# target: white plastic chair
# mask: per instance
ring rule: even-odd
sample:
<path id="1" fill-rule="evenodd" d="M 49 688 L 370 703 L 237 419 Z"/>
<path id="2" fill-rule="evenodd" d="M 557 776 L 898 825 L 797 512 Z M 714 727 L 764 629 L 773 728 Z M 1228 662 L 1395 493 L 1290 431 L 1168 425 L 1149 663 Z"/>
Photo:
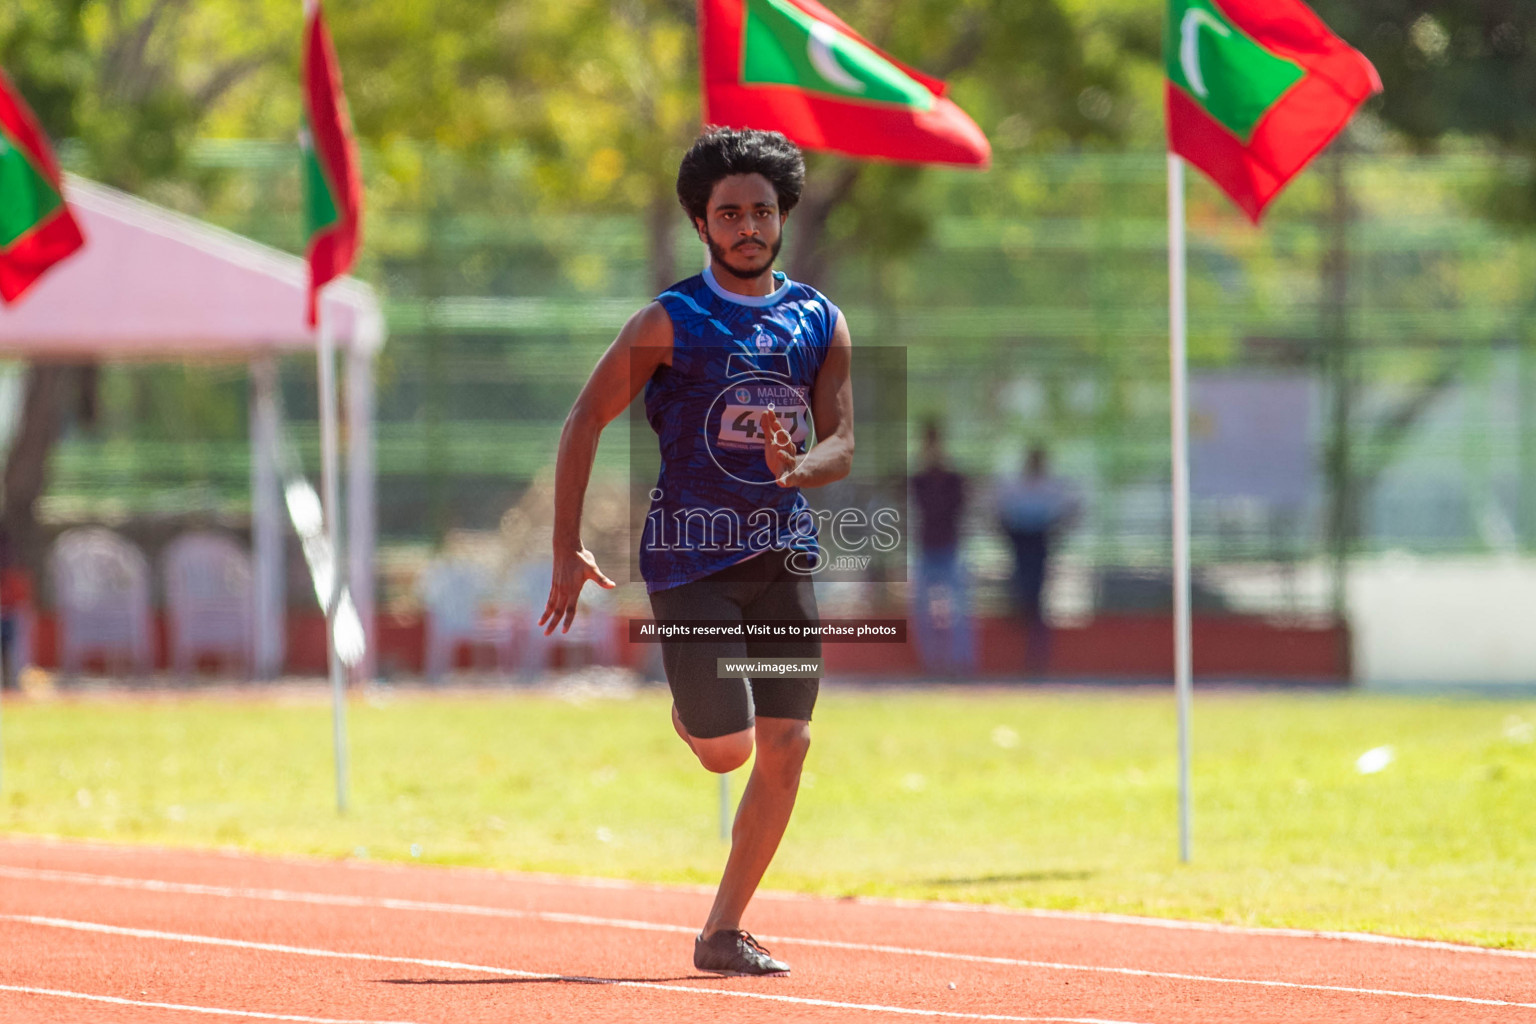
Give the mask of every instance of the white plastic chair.
<path id="1" fill-rule="evenodd" d="M 217 655 L 237 663 L 242 676 L 248 675 L 253 661 L 254 614 L 252 569 L 248 555 L 236 541 L 222 534 L 200 532 L 183 534 L 169 545 L 161 558 L 165 583 L 172 668 L 178 673 L 191 674 L 195 669 L 199 655 Z"/>
<path id="2" fill-rule="evenodd" d="M 424 675 L 435 682 L 453 666 L 454 656 L 461 644 L 494 648 L 498 670 L 508 674 L 513 668 L 513 624 L 511 612 L 495 600 L 490 572 L 481 565 L 458 561 L 438 561 L 430 564 L 418 580 L 418 591 L 425 607 L 425 636 Z"/>
<path id="3" fill-rule="evenodd" d="M 113 655 L 124 656 L 136 671 L 146 673 L 152 668 L 153 652 L 150 622 L 149 569 L 145 557 L 133 544 L 108 529 L 93 527 L 69 530 L 57 539 L 50 555 L 50 572 L 61 633 L 61 666 L 66 673 L 79 673 L 88 654 L 97 653 L 111 666 Z"/>

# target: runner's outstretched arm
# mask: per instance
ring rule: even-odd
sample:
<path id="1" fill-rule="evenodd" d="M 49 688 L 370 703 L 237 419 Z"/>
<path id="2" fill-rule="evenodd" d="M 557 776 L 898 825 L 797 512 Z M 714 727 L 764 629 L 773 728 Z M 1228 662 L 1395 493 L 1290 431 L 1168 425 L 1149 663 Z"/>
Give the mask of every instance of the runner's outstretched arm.
<path id="1" fill-rule="evenodd" d="M 840 312 L 826 357 L 812 388 L 811 409 L 818 443 L 804 456 L 795 455 L 787 432 L 783 432 L 776 414 L 771 409 L 762 415 L 764 430 L 769 437 L 764 455 L 780 487 L 820 487 L 844 478 L 851 470 L 854 448 L 853 400 L 851 378 L 851 336 L 845 319 Z"/>
<path id="2" fill-rule="evenodd" d="M 602 428 L 623 412 L 660 365 L 670 365 L 673 337 L 672 321 L 660 303 L 651 303 L 631 317 L 593 370 L 564 423 L 556 462 L 552 581 L 548 601 L 539 622 L 547 636 L 557 628 L 567 632 L 574 618 L 581 589 L 589 579 L 610 590 L 616 584 L 604 575 L 581 540 L 581 523 L 584 500 Z"/>

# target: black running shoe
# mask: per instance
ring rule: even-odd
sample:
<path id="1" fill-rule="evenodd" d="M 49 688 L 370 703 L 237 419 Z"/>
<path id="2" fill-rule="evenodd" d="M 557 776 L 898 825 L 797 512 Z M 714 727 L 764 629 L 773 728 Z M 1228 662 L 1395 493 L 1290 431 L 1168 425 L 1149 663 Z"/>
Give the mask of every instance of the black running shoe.
<path id="1" fill-rule="evenodd" d="M 695 939 L 694 966 L 699 970 L 726 976 L 787 976 L 790 972 L 789 965 L 771 957 L 768 950 L 748 933 L 741 930 L 724 930 L 716 933 L 707 940 L 701 935 Z"/>

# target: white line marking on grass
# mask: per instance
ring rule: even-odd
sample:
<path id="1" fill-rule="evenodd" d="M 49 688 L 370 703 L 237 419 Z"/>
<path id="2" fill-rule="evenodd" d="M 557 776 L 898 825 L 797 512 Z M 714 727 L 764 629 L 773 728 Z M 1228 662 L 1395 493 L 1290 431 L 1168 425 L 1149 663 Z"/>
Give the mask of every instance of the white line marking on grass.
<path id="1" fill-rule="evenodd" d="M 411 1024 L 403 1021 L 380 1021 L 341 1019 L 249 1011 L 147 1001 L 61 990 L 0 984 L 0 990 L 26 994 L 75 999 L 122 1005 L 145 1007 L 214 1015 L 221 1015 L 270 1020 L 305 1022 L 309 1024 Z"/>
<path id="2" fill-rule="evenodd" d="M 24 877 L 34 880 L 74 882 L 166 893 L 202 895 L 326 906 L 342 906 L 493 917 L 676 934 L 696 934 L 695 927 L 549 911 L 538 911 L 374 897 L 204 885 L 0 866 L 0 877 Z M 896 946 L 763 934 L 765 941 L 810 947 L 919 957 L 931 959 L 1048 970 L 1110 974 L 1219 984 L 1307 990 L 1515 1007 L 1536 1009 L 1536 1004 L 1439 994 L 1285 981 L 1200 975 L 1126 967 L 1020 959 Z M 30 919 L 0 915 L 0 919 Z"/>
<path id="3" fill-rule="evenodd" d="M 811 998 L 618 979 L 555 974 L 442 960 L 339 951 L 118 926 L 74 920 L 25 915 L 0 915 L 1 920 L 84 932 L 335 959 L 391 963 L 521 978 L 733 997 L 803 1005 L 952 1019 L 1021 1022 L 1028 1024 L 1139 1024 L 1135 1022 L 1088 1018 L 1017 1016 L 923 1009 L 873 1004 L 851 1003 Z M 273 1018 L 314 1021 L 320 1018 Z M 370 1024 L 366 1022 L 334 1022 L 338 1024 Z"/>

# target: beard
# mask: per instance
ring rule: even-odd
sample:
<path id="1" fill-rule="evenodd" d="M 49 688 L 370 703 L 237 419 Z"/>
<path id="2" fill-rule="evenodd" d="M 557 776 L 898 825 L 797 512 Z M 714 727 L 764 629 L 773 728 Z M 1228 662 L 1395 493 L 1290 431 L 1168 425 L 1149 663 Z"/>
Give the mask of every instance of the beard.
<path id="1" fill-rule="evenodd" d="M 783 242 L 782 233 L 768 249 L 765 257 L 759 257 L 759 263 L 744 262 L 738 263 L 727 258 L 730 251 L 720 246 L 710 237 L 706 235 L 706 244 L 712 260 L 724 267 L 740 278 L 753 278 L 765 273 L 771 268 L 778 256 Z"/>

